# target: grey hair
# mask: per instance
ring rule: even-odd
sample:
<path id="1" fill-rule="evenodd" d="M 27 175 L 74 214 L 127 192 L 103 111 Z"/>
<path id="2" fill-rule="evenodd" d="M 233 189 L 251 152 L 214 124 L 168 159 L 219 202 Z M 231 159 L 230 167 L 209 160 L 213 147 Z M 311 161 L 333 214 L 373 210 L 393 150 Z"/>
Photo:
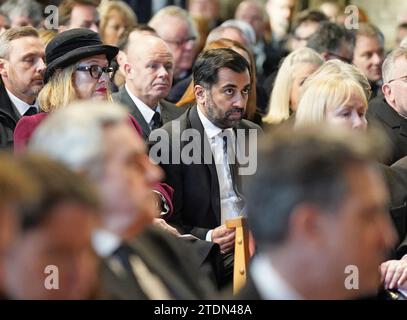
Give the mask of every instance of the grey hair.
<path id="1" fill-rule="evenodd" d="M 253 28 L 250 24 L 245 21 L 233 19 L 231 19 L 226 21 L 221 24 L 222 27 L 233 27 L 240 30 L 247 42 L 251 49 L 255 44 L 256 42 L 256 36 L 255 32 Z"/>
<path id="2" fill-rule="evenodd" d="M 42 7 L 37 1 L 33 0 L 9 0 L 0 7 L 2 11 L 8 14 L 8 16 L 12 19 L 13 17 L 23 15 L 28 17 L 33 23 L 34 27 L 38 27 L 43 19 Z"/>
<path id="3" fill-rule="evenodd" d="M 400 46 L 401 47 L 394 50 L 389 54 L 388 55 L 383 63 L 382 68 L 383 83 L 388 83 L 392 79 L 395 67 L 396 60 L 400 58 L 401 57 L 405 57 L 403 58 L 407 59 L 407 48 Z"/>
<path id="4" fill-rule="evenodd" d="M 85 172 L 94 177 L 99 176 L 107 151 L 104 145 L 104 135 L 103 128 L 108 125 L 113 125 L 121 123 L 127 120 L 128 112 L 122 107 L 116 103 L 108 102 L 81 101 L 74 103 L 67 107 L 52 113 L 42 122 L 35 132 L 28 146 L 29 150 L 40 153 L 43 153 L 54 159 L 58 160 L 64 163 L 74 171 Z"/>

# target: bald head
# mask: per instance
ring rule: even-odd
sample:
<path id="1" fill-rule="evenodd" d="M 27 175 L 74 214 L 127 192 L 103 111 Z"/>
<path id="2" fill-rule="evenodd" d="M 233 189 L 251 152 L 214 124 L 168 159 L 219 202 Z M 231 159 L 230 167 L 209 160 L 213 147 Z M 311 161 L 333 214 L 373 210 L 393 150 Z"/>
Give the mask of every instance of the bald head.
<path id="1" fill-rule="evenodd" d="M 256 34 L 256 39 L 258 40 L 262 38 L 264 34 L 265 28 L 264 21 L 265 23 L 264 14 L 264 6 L 257 1 L 253 0 L 243 0 L 238 6 L 235 12 L 235 19 L 244 21 L 250 24 L 253 28 Z"/>
<path id="2" fill-rule="evenodd" d="M 142 101 L 151 108 L 155 110 L 159 101 L 167 96 L 172 85 L 173 73 L 173 58 L 171 51 L 166 42 L 154 35 L 148 33 L 135 31 L 130 34 L 128 45 L 126 51 L 127 60 L 124 66 L 126 80 L 126 84 L 131 93 Z"/>

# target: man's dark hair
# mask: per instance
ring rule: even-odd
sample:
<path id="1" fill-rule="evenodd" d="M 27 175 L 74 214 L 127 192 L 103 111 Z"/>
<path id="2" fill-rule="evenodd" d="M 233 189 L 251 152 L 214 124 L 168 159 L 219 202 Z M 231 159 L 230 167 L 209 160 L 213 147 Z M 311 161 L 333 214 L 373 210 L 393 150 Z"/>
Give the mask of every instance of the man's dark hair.
<path id="1" fill-rule="evenodd" d="M 228 68 L 238 73 L 242 73 L 246 70 L 250 73 L 249 64 L 245 58 L 233 50 L 228 48 L 221 48 L 217 49 L 212 49 L 201 53 L 198 57 L 193 68 L 193 75 L 194 85 L 200 85 L 204 87 L 211 87 L 218 82 L 218 70 L 222 68 Z"/>
<path id="2" fill-rule="evenodd" d="M 351 53 L 353 52 L 354 44 L 354 38 L 352 34 L 346 30 L 344 26 L 331 22 L 326 21 L 322 22 L 318 30 L 308 39 L 307 46 L 312 49 L 319 53 L 330 52 L 336 53 L 341 47 L 343 42 L 347 42 L 350 46 Z"/>
<path id="3" fill-rule="evenodd" d="M 294 131 L 289 128 L 264 136 L 258 148 L 258 164 L 256 174 L 248 178 L 247 192 L 249 219 L 249 224 L 259 248 L 263 245 L 271 246 L 278 245 L 284 241 L 288 233 L 289 223 L 292 214 L 297 206 L 306 203 L 314 205 L 327 213 L 335 213 L 343 202 L 349 191 L 346 173 L 348 169 L 354 166 L 364 166 L 371 165 L 370 159 L 374 153 L 384 153 L 383 145 L 384 141 L 380 137 L 375 145 L 372 141 L 377 139 L 376 133 L 372 137 L 365 133 L 355 134 L 340 128 L 325 127 L 321 125 L 321 127 L 307 128 Z M 378 148 L 375 152 L 372 148 Z"/>
<path id="4" fill-rule="evenodd" d="M 37 227 L 46 220 L 54 207 L 60 204 L 70 203 L 83 205 L 94 210 L 99 210 L 99 200 L 96 192 L 93 186 L 85 177 L 73 172 L 60 163 L 42 156 L 26 155 L 16 160 L 22 167 L 27 169 L 27 173 L 31 180 L 37 185 L 37 200 L 26 205 L 22 204 L 22 208 L 19 212 L 20 216 L 20 221 L 22 230 L 26 230 Z"/>

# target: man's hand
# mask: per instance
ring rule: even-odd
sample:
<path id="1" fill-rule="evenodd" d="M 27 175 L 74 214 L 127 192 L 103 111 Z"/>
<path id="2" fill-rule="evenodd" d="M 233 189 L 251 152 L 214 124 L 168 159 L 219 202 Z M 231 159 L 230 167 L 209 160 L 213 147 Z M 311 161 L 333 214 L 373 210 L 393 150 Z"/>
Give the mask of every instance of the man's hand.
<path id="1" fill-rule="evenodd" d="M 219 244 L 220 246 L 221 253 L 227 253 L 233 250 L 235 241 L 235 231 L 236 230 L 227 228 L 226 225 L 222 225 L 212 230 L 212 242 Z"/>
<path id="2" fill-rule="evenodd" d="M 153 222 L 155 226 L 157 226 L 162 229 L 176 236 L 180 236 L 180 234 L 177 229 L 169 225 L 164 219 L 158 218 L 154 218 Z"/>
<path id="3" fill-rule="evenodd" d="M 390 260 L 385 262 L 381 264 L 381 274 L 385 289 L 400 289 L 407 290 L 407 255 L 400 260 Z"/>

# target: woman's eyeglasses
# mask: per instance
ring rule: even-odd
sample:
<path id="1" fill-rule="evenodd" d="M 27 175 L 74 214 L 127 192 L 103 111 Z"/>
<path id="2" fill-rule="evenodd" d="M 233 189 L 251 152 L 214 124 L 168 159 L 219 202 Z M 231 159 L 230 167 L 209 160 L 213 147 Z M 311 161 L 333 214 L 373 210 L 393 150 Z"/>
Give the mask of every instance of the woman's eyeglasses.
<path id="1" fill-rule="evenodd" d="M 77 66 L 76 70 L 79 71 L 88 71 L 93 79 L 99 80 L 101 77 L 103 73 L 107 74 L 110 80 L 111 79 L 112 79 L 114 68 L 112 67 L 102 67 L 98 65 L 92 65 L 90 66 Z"/>

